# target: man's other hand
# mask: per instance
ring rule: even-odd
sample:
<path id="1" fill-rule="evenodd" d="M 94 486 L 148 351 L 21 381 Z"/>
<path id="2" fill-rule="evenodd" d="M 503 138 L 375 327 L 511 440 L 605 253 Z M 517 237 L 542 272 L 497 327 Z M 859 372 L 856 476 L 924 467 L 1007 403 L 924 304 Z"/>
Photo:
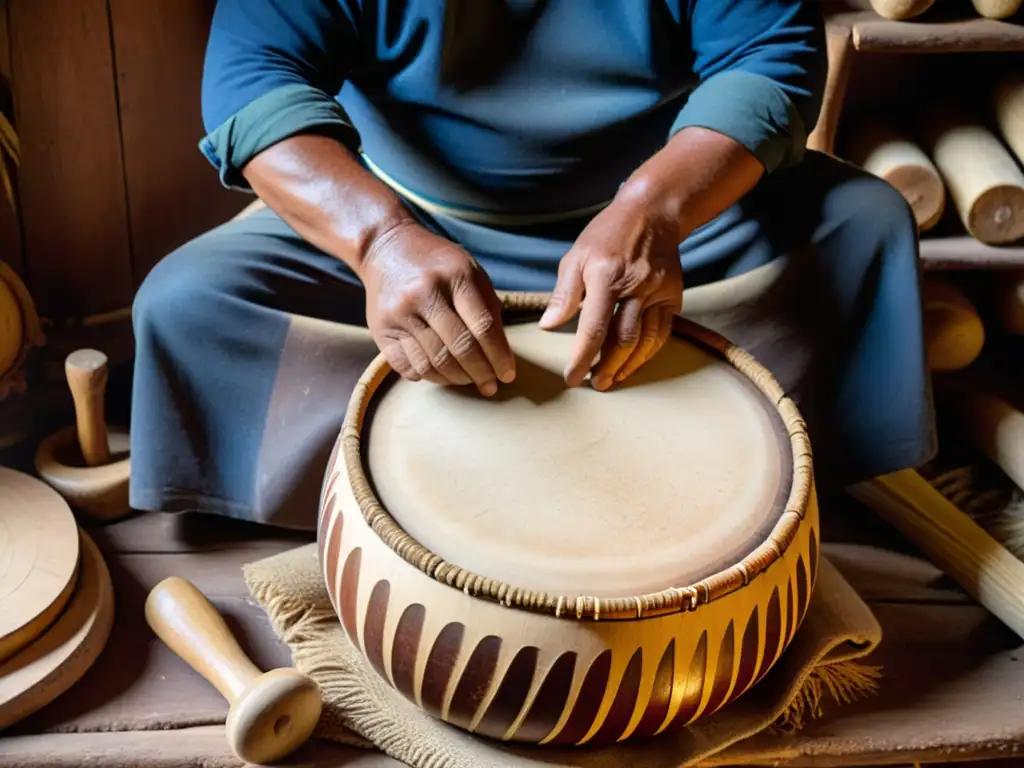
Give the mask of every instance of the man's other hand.
<path id="1" fill-rule="evenodd" d="M 667 218 L 642 199 L 621 195 L 590 222 L 561 261 L 551 302 L 541 321 L 541 328 L 551 329 L 564 324 L 580 313 L 574 349 L 563 375 L 570 386 L 579 386 L 592 370 L 591 384 L 602 391 L 633 374 L 662 348 L 670 335 L 673 316 L 681 311 L 683 279 L 678 252 L 679 222 Z"/>
<path id="2" fill-rule="evenodd" d="M 403 222 L 385 231 L 372 242 L 360 272 L 367 291 L 367 324 L 378 346 L 394 370 L 410 381 L 426 380 L 443 385 L 475 385 L 482 395 L 491 396 L 497 391 L 498 381 L 509 383 L 515 378 L 514 357 L 503 329 L 500 302 L 487 275 L 465 250 L 414 222 Z"/>

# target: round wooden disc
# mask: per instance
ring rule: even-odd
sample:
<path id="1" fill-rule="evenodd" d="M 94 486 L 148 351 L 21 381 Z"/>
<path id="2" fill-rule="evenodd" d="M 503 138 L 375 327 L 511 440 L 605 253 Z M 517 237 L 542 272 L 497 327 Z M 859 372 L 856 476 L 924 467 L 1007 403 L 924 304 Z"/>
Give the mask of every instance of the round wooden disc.
<path id="1" fill-rule="evenodd" d="M 0 661 L 9 657 L 37 637 L 61 612 L 74 589 L 79 562 L 80 547 L 77 524 L 68 505 L 60 495 L 41 481 L 18 471 L 0 467 Z"/>
<path id="2" fill-rule="evenodd" d="M 78 583 L 65 610 L 42 636 L 0 665 L 0 730 L 35 712 L 61 695 L 82 678 L 104 648 L 112 628 L 114 613 L 114 593 L 109 572 L 100 552 L 89 536 L 80 530 L 82 558 Z"/>
<path id="3" fill-rule="evenodd" d="M 722 359 L 676 336 L 653 361 L 617 388 L 603 393 L 586 386 L 568 389 L 561 375 L 575 339 L 570 332 L 543 332 L 531 323 L 507 328 L 517 359 L 517 380 L 488 400 L 469 388 L 445 388 L 396 380 L 378 395 L 366 429 L 368 475 L 383 506 L 409 534 L 434 553 L 471 571 L 528 589 L 600 596 L 644 593 L 696 581 L 742 558 L 764 541 L 779 518 L 791 484 L 791 449 L 776 412 L 750 381 Z"/>

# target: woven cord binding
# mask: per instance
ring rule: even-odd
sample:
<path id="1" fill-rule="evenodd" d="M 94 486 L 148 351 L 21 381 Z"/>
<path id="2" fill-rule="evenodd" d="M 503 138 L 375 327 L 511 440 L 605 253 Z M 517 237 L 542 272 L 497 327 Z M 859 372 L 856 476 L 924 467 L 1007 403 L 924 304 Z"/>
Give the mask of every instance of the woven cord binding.
<path id="1" fill-rule="evenodd" d="M 799 529 L 810 500 L 813 480 L 812 456 L 806 426 L 795 404 L 786 396 L 772 374 L 747 353 L 717 333 L 678 316 L 674 321 L 674 332 L 716 353 L 751 381 L 778 412 L 789 438 L 793 462 L 792 485 L 781 516 L 766 541 L 741 561 L 695 584 L 640 595 L 609 598 L 559 595 L 516 587 L 469 571 L 436 555 L 410 536 L 380 504 L 365 473 L 361 448 L 364 422 L 372 398 L 392 370 L 381 354 L 372 362 L 354 387 L 342 432 L 342 452 L 356 501 L 369 527 L 397 555 L 433 579 L 475 597 L 482 597 L 513 607 L 567 619 L 590 620 L 634 619 L 692 610 L 724 596 L 749 583 L 784 555 Z M 548 304 L 550 293 L 499 293 L 505 311 L 542 311 Z"/>

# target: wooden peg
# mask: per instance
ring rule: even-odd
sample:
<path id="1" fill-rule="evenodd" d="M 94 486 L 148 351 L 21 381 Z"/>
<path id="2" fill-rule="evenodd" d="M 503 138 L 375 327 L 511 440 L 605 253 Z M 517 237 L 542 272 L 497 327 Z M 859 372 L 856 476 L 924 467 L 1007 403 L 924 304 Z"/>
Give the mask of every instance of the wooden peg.
<path id="1" fill-rule="evenodd" d="M 954 283 L 929 276 L 923 283 L 922 297 L 924 320 L 924 332 L 928 364 L 931 371 L 955 371 L 968 367 L 978 358 L 982 351 L 986 340 L 984 325 L 977 310 L 961 289 Z"/>
<path id="2" fill-rule="evenodd" d="M 876 116 L 862 122 L 857 126 L 849 143 L 849 158 L 853 163 L 888 182 L 906 199 L 913 212 L 920 231 L 924 232 L 934 227 L 941 219 L 945 210 L 946 189 L 941 175 L 928 156 L 907 131 L 880 116 Z"/>
<path id="3" fill-rule="evenodd" d="M 107 357 L 100 350 L 82 349 L 69 354 L 65 362 L 65 373 L 75 406 L 77 433 L 80 449 L 86 464 L 92 468 L 109 462 L 109 450 L 104 401 L 108 377 Z"/>
<path id="4" fill-rule="evenodd" d="M 1006 19 L 1014 15 L 1022 7 L 1022 0 L 973 0 L 973 4 L 978 14 L 986 18 L 999 20 Z"/>
<path id="5" fill-rule="evenodd" d="M 129 437 L 126 431 L 107 428 L 104 403 L 108 376 L 107 356 L 98 350 L 82 349 L 69 354 L 65 361 L 65 374 L 75 407 L 75 425 L 60 430 L 42 441 L 36 452 L 36 469 L 41 478 L 61 494 L 73 508 L 101 520 L 113 520 L 130 513 L 129 495 L 130 461 L 128 457 Z"/>
<path id="6" fill-rule="evenodd" d="M 288 755 L 308 740 L 319 720 L 322 704 L 319 688 L 313 680 L 294 669 L 283 668 L 261 673 L 240 647 L 218 611 L 192 583 L 180 577 L 169 577 L 155 586 L 148 596 L 145 606 L 146 620 L 154 632 L 173 651 L 208 681 L 227 699 L 230 705 L 226 728 L 229 744 L 239 759 L 258 764 L 274 762 Z"/>
<path id="7" fill-rule="evenodd" d="M 936 0 L 870 0 L 872 8 L 878 15 L 890 20 L 908 20 L 924 13 L 931 8 Z"/>
<path id="8" fill-rule="evenodd" d="M 1024 174 L 1009 150 L 1000 139 L 983 121 L 944 106 L 936 106 L 926 115 L 923 124 L 923 135 L 933 161 L 945 181 L 950 197 L 967 232 L 980 242 L 990 245 L 1008 244 L 1024 237 Z"/>

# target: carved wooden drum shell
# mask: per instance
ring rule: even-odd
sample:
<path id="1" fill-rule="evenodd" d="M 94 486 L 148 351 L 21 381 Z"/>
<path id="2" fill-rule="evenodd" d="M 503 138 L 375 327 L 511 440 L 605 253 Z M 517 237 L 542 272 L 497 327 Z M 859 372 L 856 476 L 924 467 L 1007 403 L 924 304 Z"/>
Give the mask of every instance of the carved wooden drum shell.
<path id="1" fill-rule="evenodd" d="M 612 461 L 636 461 L 627 438 L 633 428 L 679 440 L 691 458 L 677 469 L 694 490 L 664 509 L 686 523 L 690 505 L 725 503 L 714 513 L 701 512 L 695 525 L 680 525 L 676 539 L 659 528 L 660 513 L 635 497 L 650 525 L 627 519 L 636 537 L 617 530 L 617 517 L 593 515 L 602 524 L 578 525 L 578 540 L 557 528 L 560 515 L 573 516 L 572 500 L 587 493 L 575 480 L 574 465 L 550 470 L 551 506 L 525 504 L 515 491 L 527 481 L 494 473 L 495 492 L 511 499 L 493 510 L 473 492 L 493 485 L 466 466 L 455 467 L 458 479 L 439 481 L 428 502 L 417 501 L 426 486 L 389 476 L 388 463 L 409 469 L 455 462 L 461 449 L 486 461 L 480 446 L 516 439 L 516 435 L 470 435 L 475 427 L 487 431 L 487 409 L 508 406 L 398 380 L 382 357 L 375 360 L 358 383 L 324 479 L 318 533 L 322 570 L 334 607 L 349 638 L 386 682 L 425 711 L 455 726 L 491 738 L 552 746 L 599 745 L 667 733 L 721 709 L 756 684 L 776 664 L 800 625 L 815 585 L 819 551 L 819 523 L 809 440 L 797 409 L 766 370 L 718 334 L 679 318 L 672 343 L 656 358 L 704 354 L 706 360 L 693 376 L 638 384 L 634 390 L 553 392 L 549 399 L 577 398 L 531 415 L 541 400 L 526 392 L 523 418 L 556 418 L 560 407 L 580 424 L 580 408 L 627 408 L 642 420 L 645 399 L 656 403 L 645 424 L 612 422 L 623 445 L 608 451 Z M 721 392 L 743 379 L 744 391 L 729 403 L 761 413 L 718 452 L 685 431 L 731 416 L 696 407 L 685 424 L 662 414 L 658 399 L 678 386 L 682 397 Z M 455 434 L 440 440 L 435 456 L 427 443 L 430 433 L 400 432 L 397 442 L 371 451 L 374 423 L 402 425 L 402 408 L 418 414 L 457 395 L 466 398 L 445 422 Z M 541 369 L 547 359 L 530 353 L 564 342 L 510 321 L 507 327 L 517 354 Z M 541 310 L 547 296 L 504 295 L 506 309 Z M 564 545 L 566 557 L 529 557 L 529 547 L 543 548 Z M 586 430 L 554 439 L 583 450 Z M 751 463 L 738 469 L 721 466 L 729 453 Z M 519 364 L 516 387 L 538 386 Z M 758 451 L 777 446 L 778 459 L 749 459 Z M 763 478 L 744 492 L 743 471 Z M 478 517 L 493 517 L 492 528 L 473 529 Z M 616 488 L 629 484 L 628 478 L 604 478 Z M 501 522 L 518 511 L 528 520 Z M 751 504 L 750 512 L 733 512 L 741 502 Z M 596 472 L 593 456 L 581 472 Z M 495 541 L 513 552 L 503 558 Z M 700 391 L 702 370 L 711 376 Z M 539 471 L 554 461 L 543 455 Z M 474 533 L 460 540 L 460 526 Z M 526 477 L 538 467 L 519 467 Z M 613 540 L 602 549 L 601 535 Z M 471 510 L 457 509 L 461 498 Z"/>

